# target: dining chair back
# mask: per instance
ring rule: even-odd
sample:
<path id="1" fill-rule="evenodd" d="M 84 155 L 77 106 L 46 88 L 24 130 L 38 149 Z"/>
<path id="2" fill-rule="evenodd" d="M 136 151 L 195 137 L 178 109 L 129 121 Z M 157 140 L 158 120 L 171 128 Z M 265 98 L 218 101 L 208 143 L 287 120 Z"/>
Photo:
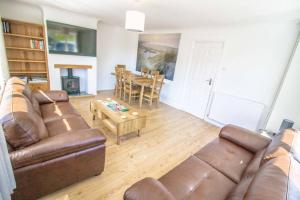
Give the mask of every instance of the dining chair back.
<path id="1" fill-rule="evenodd" d="M 134 98 L 139 97 L 140 93 L 140 91 L 139 87 L 135 86 L 134 87 L 133 80 L 134 76 L 130 71 L 126 71 L 123 75 L 123 91 L 124 91 L 123 95 L 123 99 L 126 100 L 126 95 L 128 94 L 129 105 L 131 103 L 131 99 Z"/>
<path id="2" fill-rule="evenodd" d="M 116 96 L 120 98 L 122 97 L 123 83 L 123 74 L 125 70 L 125 68 L 115 67 L 115 76 L 116 78 L 115 91 L 114 90 L 115 96 Z"/>
<path id="3" fill-rule="evenodd" d="M 161 91 L 164 79 L 165 76 L 163 75 L 155 75 L 154 78 L 153 85 L 151 93 L 152 93 L 152 97 L 155 93 L 156 94 L 159 96 Z"/>
<path id="4" fill-rule="evenodd" d="M 150 74 L 152 78 L 153 78 L 161 73 L 157 70 L 151 70 L 151 73 Z"/>
<path id="5" fill-rule="evenodd" d="M 141 76 L 144 77 L 148 77 L 150 71 L 149 68 L 145 67 L 141 67 Z"/>
<path id="6" fill-rule="evenodd" d="M 155 98 L 158 106 L 160 95 L 162 87 L 164 80 L 164 75 L 155 75 L 153 81 L 153 82 L 150 88 L 150 91 L 146 91 L 143 95 L 143 99 L 144 99 L 149 102 L 150 106 L 152 106 L 152 103 Z"/>
<path id="7" fill-rule="evenodd" d="M 118 68 L 122 68 L 126 69 L 126 65 L 122 64 L 117 64 L 116 67 Z"/>

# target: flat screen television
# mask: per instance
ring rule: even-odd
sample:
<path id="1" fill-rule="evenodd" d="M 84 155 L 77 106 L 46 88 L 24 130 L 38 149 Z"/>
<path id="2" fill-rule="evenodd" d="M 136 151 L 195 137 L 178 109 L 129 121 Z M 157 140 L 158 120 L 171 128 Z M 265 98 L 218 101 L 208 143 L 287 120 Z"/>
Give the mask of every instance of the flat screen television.
<path id="1" fill-rule="evenodd" d="M 48 43 L 49 53 L 58 54 L 80 55 L 85 56 L 89 56 L 96 57 L 96 30 L 65 24 L 51 21 L 47 21 L 47 27 Z"/>

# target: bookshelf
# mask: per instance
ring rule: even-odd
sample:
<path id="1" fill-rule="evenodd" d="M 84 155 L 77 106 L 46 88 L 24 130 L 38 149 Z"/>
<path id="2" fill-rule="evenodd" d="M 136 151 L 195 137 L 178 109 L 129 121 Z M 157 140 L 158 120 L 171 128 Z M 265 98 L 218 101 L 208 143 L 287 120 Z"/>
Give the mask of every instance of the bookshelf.
<path id="1" fill-rule="evenodd" d="M 49 90 L 49 78 L 47 58 L 47 50 L 45 34 L 45 29 L 42 24 L 38 24 L 15 20 L 4 18 L 2 18 L 2 26 L 8 63 L 9 67 L 10 76 L 16 76 L 21 77 L 28 80 L 29 87 L 33 90 Z"/>

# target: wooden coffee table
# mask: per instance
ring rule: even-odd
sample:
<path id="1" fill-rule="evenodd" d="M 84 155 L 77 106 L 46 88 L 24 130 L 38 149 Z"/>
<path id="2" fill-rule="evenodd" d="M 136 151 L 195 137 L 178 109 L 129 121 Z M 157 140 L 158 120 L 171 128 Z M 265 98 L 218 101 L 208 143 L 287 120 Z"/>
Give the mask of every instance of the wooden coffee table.
<path id="1" fill-rule="evenodd" d="M 146 126 L 146 114 L 129 106 L 118 100 L 108 98 L 100 99 L 92 100 L 90 103 L 90 109 L 93 114 L 93 120 L 95 120 L 96 116 L 100 119 L 101 119 L 105 126 L 115 134 L 117 135 L 117 143 L 119 146 L 120 142 L 120 136 L 123 135 L 133 132 L 137 132 L 137 135 L 140 136 L 140 130 Z M 129 110 L 124 112 L 120 111 L 115 111 L 111 109 L 104 104 L 105 101 L 111 101 L 109 100 L 113 100 L 120 104 L 125 106 Z"/>

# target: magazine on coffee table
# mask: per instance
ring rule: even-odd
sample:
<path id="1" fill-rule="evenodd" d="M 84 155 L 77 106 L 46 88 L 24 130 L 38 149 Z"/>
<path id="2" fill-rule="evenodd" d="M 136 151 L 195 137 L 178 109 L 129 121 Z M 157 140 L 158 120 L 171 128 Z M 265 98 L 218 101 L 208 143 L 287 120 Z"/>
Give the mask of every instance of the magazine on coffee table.
<path id="1" fill-rule="evenodd" d="M 123 105 L 122 105 L 117 102 L 113 100 L 102 100 L 102 103 L 111 110 L 116 112 L 120 111 L 118 112 L 125 112 L 129 111 L 129 109 Z"/>

